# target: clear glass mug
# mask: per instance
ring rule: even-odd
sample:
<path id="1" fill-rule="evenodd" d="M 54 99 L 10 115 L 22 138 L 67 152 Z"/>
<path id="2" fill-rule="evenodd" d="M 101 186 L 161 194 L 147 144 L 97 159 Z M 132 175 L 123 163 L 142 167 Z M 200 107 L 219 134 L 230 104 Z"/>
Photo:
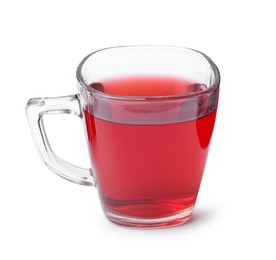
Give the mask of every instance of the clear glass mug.
<path id="1" fill-rule="evenodd" d="M 126 226 L 143 227 L 163 227 L 184 224 L 191 216 L 193 211 L 205 166 L 215 121 L 218 102 L 220 77 L 217 67 L 205 54 L 188 48 L 165 46 L 123 46 L 104 49 L 94 52 L 83 59 L 77 69 L 78 93 L 71 96 L 47 98 L 35 98 L 28 101 L 26 111 L 30 127 L 36 147 L 46 165 L 54 172 L 62 177 L 75 183 L 97 187 L 99 196 L 104 213 L 110 221 Z M 63 113 L 75 115 L 83 119 L 91 161 L 92 169 L 86 169 L 74 166 L 58 157 L 51 149 L 43 124 L 43 116 L 51 113 Z"/>

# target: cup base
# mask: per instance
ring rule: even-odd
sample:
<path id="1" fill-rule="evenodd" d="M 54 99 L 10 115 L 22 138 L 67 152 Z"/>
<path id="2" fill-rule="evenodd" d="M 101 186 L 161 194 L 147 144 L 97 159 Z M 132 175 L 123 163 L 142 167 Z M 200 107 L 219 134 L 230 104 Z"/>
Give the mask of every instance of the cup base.
<path id="1" fill-rule="evenodd" d="M 158 218 L 134 218 L 117 214 L 113 212 L 108 211 L 104 211 L 106 216 L 110 221 L 123 226 L 142 228 L 159 228 L 176 226 L 181 225 L 185 223 L 191 218 L 194 207 L 191 207 L 177 214 L 168 217 Z"/>

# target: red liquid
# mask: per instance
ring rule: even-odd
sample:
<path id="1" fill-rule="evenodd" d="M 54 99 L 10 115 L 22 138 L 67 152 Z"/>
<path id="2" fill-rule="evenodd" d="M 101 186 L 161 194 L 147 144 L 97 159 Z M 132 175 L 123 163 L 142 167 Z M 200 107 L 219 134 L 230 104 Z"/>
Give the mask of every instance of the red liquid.
<path id="1" fill-rule="evenodd" d="M 93 167 L 95 172 L 99 192 L 103 208 L 107 211 L 135 218 L 161 218 L 180 213 L 192 207 L 195 203 L 206 161 L 210 141 L 215 121 L 216 110 L 201 118 L 178 123 L 146 124 L 135 124 L 135 113 L 133 114 L 132 123 L 128 124 L 109 121 L 98 118 L 85 110 L 85 117 Z M 104 92 L 120 95 L 163 95 L 178 94 L 190 90 L 191 82 L 169 78 L 129 78 L 124 80 L 120 80 L 105 82 L 92 86 Z M 116 109 L 115 117 L 119 118 L 117 109 L 111 105 L 108 114 Z M 175 114 L 181 113 L 181 109 L 175 109 Z M 145 113 L 149 110 L 147 106 Z M 160 117 L 162 121 L 162 113 Z"/>
<path id="2" fill-rule="evenodd" d="M 162 96 L 177 95 L 183 93 L 198 91 L 207 87 L 202 84 L 196 84 L 189 80 L 185 80 L 181 78 L 163 77 L 153 77 L 136 77 L 121 79 L 114 79 L 106 81 L 103 83 L 97 83 L 91 84 L 92 87 L 100 91 L 110 94 L 114 95 L 129 96 Z"/>

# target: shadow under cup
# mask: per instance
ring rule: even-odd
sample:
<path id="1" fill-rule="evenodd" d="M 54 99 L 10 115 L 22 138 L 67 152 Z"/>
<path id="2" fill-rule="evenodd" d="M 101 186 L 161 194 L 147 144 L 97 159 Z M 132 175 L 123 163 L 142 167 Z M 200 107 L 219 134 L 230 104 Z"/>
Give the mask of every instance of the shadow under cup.
<path id="1" fill-rule="evenodd" d="M 219 73 L 215 64 L 204 54 L 187 48 L 156 46 L 132 46 L 105 49 L 88 55 L 80 64 L 77 71 L 80 104 L 85 124 L 92 166 L 103 210 L 108 219 L 116 223 L 127 226 L 144 227 L 157 227 L 178 225 L 184 223 L 191 217 L 203 174 L 215 121 L 219 92 Z"/>

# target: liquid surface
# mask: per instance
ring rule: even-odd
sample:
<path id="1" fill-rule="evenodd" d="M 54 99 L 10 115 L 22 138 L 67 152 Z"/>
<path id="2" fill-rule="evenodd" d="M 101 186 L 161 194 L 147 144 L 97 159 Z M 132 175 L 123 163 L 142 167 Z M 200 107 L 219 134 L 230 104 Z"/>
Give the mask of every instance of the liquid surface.
<path id="1" fill-rule="evenodd" d="M 181 78 L 165 77 L 148 77 L 135 77 L 119 79 L 113 79 L 104 81 L 104 83 L 94 83 L 90 85 L 92 87 L 100 91 L 108 94 L 124 96 L 160 96 L 179 95 L 184 93 L 193 92 L 199 91 L 208 88 L 203 84 L 194 83 L 193 81 Z"/>

